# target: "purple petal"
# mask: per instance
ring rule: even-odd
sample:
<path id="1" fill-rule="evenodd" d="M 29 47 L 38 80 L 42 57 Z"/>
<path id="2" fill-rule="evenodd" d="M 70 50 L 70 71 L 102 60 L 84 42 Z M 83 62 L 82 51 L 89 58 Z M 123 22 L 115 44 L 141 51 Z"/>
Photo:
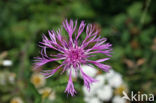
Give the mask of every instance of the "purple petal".
<path id="1" fill-rule="evenodd" d="M 101 51 L 95 51 L 87 53 L 89 54 L 100 53 L 104 54 L 108 56 L 112 56 L 110 55 L 111 51 L 110 53 L 111 49 L 107 50 Z"/>
<path id="2" fill-rule="evenodd" d="M 62 67 L 64 64 L 63 64 L 59 66 L 55 69 L 49 70 L 44 70 L 40 73 L 46 77 L 44 78 L 48 78 L 54 75 L 58 69 Z"/>
<path id="3" fill-rule="evenodd" d="M 96 60 L 96 62 L 103 62 L 109 60 L 111 58 L 106 58 L 102 59 Z"/>
<path id="4" fill-rule="evenodd" d="M 42 57 L 37 57 L 35 61 L 36 61 L 35 65 L 35 69 L 39 68 L 40 67 L 49 62 L 61 60 L 66 59 L 64 58 L 51 59 L 47 58 L 49 59 L 43 57 L 41 58 Z"/>
<path id="5" fill-rule="evenodd" d="M 74 20 L 70 20 L 70 24 L 67 19 L 63 22 L 63 26 L 68 33 L 69 35 L 70 42 L 73 42 L 72 37 L 73 34 L 77 26 L 77 21 L 75 21 L 75 27 L 73 21 Z"/>
<path id="6" fill-rule="evenodd" d="M 86 86 L 89 91 L 90 89 L 90 85 L 95 82 L 97 82 L 97 80 L 96 80 L 84 73 L 82 69 L 80 67 L 80 71 L 82 75 L 84 82 L 85 87 Z"/>
<path id="7" fill-rule="evenodd" d="M 85 27 L 85 24 L 83 20 L 80 25 L 78 30 L 78 34 L 76 38 L 76 41 L 80 35 L 83 31 Z"/>
<path id="8" fill-rule="evenodd" d="M 101 69 L 106 72 L 108 72 L 111 67 L 112 66 L 107 65 L 94 61 L 92 61 L 88 60 L 88 62 L 93 64 L 100 68 Z"/>
<path id="9" fill-rule="evenodd" d="M 71 95 L 72 96 L 73 96 L 77 93 L 76 92 L 74 88 L 74 85 L 72 81 L 72 77 L 71 73 L 73 72 L 70 71 L 68 83 L 66 88 L 65 93 L 67 93 Z"/>

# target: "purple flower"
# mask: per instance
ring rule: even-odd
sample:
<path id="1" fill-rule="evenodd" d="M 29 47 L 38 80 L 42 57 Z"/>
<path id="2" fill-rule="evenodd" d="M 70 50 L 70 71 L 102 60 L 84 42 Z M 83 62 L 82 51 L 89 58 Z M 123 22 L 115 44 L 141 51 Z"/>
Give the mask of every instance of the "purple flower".
<path id="1" fill-rule="evenodd" d="M 69 39 L 63 37 L 61 33 L 61 29 L 60 29 L 56 32 L 52 30 L 53 31 L 49 31 L 49 35 L 50 39 L 43 35 L 43 41 L 39 43 L 41 43 L 42 44 L 41 49 L 42 47 L 41 53 L 41 57 L 36 57 L 35 61 L 35 68 L 39 68 L 47 63 L 55 61 L 62 61 L 61 65 L 54 69 L 50 70 L 42 70 L 42 74 L 47 78 L 53 75 L 60 69 L 62 69 L 62 73 L 63 73 L 68 70 L 69 72 L 70 70 L 68 83 L 65 92 L 73 96 L 76 92 L 74 88 L 74 85 L 72 81 L 72 68 L 74 68 L 75 72 L 76 73 L 80 72 L 82 75 L 84 82 L 84 84 L 89 90 L 91 83 L 98 81 L 84 73 L 82 67 L 81 69 L 81 65 L 88 65 L 92 64 L 96 66 L 102 70 L 106 72 L 108 72 L 111 67 L 108 65 L 100 63 L 108 60 L 112 49 L 111 48 L 112 45 L 109 43 L 104 43 L 106 42 L 106 38 L 102 38 L 99 36 L 99 32 L 96 28 L 95 25 L 90 24 L 86 25 L 84 21 L 81 22 L 79 28 L 75 28 L 77 27 L 77 21 L 69 20 L 71 21 L 65 20 L 63 23 L 63 28 L 68 34 Z M 101 53 L 109 57 L 104 58 L 94 61 L 89 59 L 90 57 L 94 57 L 96 53 Z M 58 51 L 58 54 L 54 55 L 47 55 L 46 50 L 47 52 L 47 48 L 49 48 Z M 80 36 L 85 31 L 86 34 L 85 39 L 80 42 L 79 40 Z M 86 26 L 86 31 L 85 29 Z"/>

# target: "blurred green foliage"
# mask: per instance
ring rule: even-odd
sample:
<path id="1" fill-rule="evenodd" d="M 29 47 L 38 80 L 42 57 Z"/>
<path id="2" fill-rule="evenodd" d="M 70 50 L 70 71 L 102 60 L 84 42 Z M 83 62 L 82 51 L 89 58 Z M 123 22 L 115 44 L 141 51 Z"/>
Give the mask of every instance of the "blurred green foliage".
<path id="1" fill-rule="evenodd" d="M 41 100 L 41 96 L 33 85 L 30 81 L 33 65 L 33 57 L 39 55 L 39 51 L 38 42 L 41 41 L 42 33 L 47 34 L 47 31 L 52 29 L 56 30 L 61 25 L 62 21 L 66 18 L 79 19 L 77 21 L 84 20 L 88 23 L 93 23 L 98 24 L 101 30 L 101 35 L 107 37 L 109 42 L 113 44 L 113 53 L 112 59 L 109 63 L 112 67 L 112 68 L 121 73 L 129 86 L 130 90 L 137 91 L 141 91 L 147 93 L 154 93 L 156 96 L 156 62 L 155 64 L 156 58 L 156 17 L 156 6 L 155 8 L 156 1 L 152 0 L 133 0 L 90 0 L 1 0 L 0 3 L 0 55 L 5 51 L 8 55 L 3 59 L 10 59 L 14 62 L 12 67 L 6 67 L 0 66 L 0 71 L 6 71 L 15 72 L 17 75 L 16 81 L 14 85 L 0 86 L 0 103 L 9 103 L 10 99 L 14 96 L 21 96 L 25 103 L 40 103 L 41 101 L 44 103 L 52 103 L 46 99 L 44 102 Z M 48 79 L 46 85 L 50 87 L 55 90 L 56 94 L 56 98 L 54 103 L 83 103 L 83 94 L 81 88 L 83 82 L 80 80 L 75 81 L 75 87 L 78 93 L 75 97 L 66 96 L 63 91 L 65 89 L 68 77 L 64 75 L 55 74 L 54 76 Z M 53 68 L 55 64 L 51 65 L 47 67 Z M 97 55 L 97 57 L 92 59 L 98 58 L 102 55 Z M 0 62 L 3 60 L 0 56 Z M 149 6 L 146 4 L 150 1 Z"/>

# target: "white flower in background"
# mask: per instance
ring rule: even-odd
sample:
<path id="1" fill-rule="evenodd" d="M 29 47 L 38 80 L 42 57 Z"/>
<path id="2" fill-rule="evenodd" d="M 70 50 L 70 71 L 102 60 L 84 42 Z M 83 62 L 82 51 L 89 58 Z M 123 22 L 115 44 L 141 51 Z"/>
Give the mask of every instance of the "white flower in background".
<path id="1" fill-rule="evenodd" d="M 16 74 L 14 73 L 9 73 L 8 77 L 8 81 L 12 84 L 16 83 L 15 82 Z"/>
<path id="2" fill-rule="evenodd" d="M 123 95 L 123 91 L 126 91 L 124 92 L 128 93 L 128 88 L 126 84 L 124 83 L 125 84 L 121 84 L 117 89 L 116 87 L 114 91 L 115 95 L 121 95 L 119 96 Z"/>
<path id="3" fill-rule="evenodd" d="M 118 73 L 116 73 L 112 76 L 114 77 L 108 78 L 108 81 L 109 85 L 110 85 L 115 88 L 119 87 L 123 82 L 122 80 L 122 76 Z"/>
<path id="4" fill-rule="evenodd" d="M 32 85 L 33 83 L 35 87 L 38 88 L 39 88 L 45 85 L 46 81 L 43 75 L 39 74 L 40 73 L 36 73 L 32 75 L 31 79 Z"/>
<path id="5" fill-rule="evenodd" d="M 43 100 L 45 98 L 47 98 L 52 101 L 55 99 L 55 93 L 51 88 L 47 87 L 44 88 L 39 90 L 39 92 L 42 96 Z"/>
<path id="6" fill-rule="evenodd" d="M 99 81 L 96 81 L 98 82 L 94 83 L 92 87 L 93 87 L 93 89 L 103 88 L 102 87 L 104 86 L 105 80 L 105 76 L 103 75 L 99 75 L 94 78 Z M 91 87 L 91 89 L 92 89 L 92 88 Z"/>
<path id="7" fill-rule="evenodd" d="M 91 85 L 91 88 L 89 92 L 88 90 L 84 85 L 83 87 L 83 91 L 85 95 L 85 96 L 90 97 L 94 96 L 96 91 L 94 91 L 96 90 L 92 88 L 92 87 L 94 83 Z"/>
<path id="8" fill-rule="evenodd" d="M 67 75 L 71 74 L 70 73 L 70 69 L 72 73 L 71 73 L 73 78 L 79 77 L 78 76 L 78 75 L 74 68 L 72 66 L 72 68 L 67 70 Z"/>
<path id="9" fill-rule="evenodd" d="M 56 92 L 52 91 L 49 96 L 49 100 L 54 101 L 56 97 L 55 94 L 55 93 Z"/>
<path id="10" fill-rule="evenodd" d="M 88 103 L 102 103 L 99 99 L 94 97 L 95 98 L 91 98 Z"/>
<path id="11" fill-rule="evenodd" d="M 4 73 L 2 72 L 0 72 L 0 85 L 5 85 L 6 83 L 6 77 Z"/>
<path id="12" fill-rule="evenodd" d="M 89 97 L 85 96 L 84 99 L 85 102 L 88 103 L 89 103 L 89 102 L 91 98 L 92 97 Z"/>
<path id="13" fill-rule="evenodd" d="M 81 66 L 81 67 L 83 71 L 87 74 L 89 75 L 87 76 L 94 77 L 98 71 L 92 66 L 84 65 Z M 71 69 L 72 71 L 72 77 L 75 78 L 80 76 L 81 77 L 82 77 L 80 73 L 76 71 L 75 70 L 73 67 L 67 71 L 68 76 L 70 72 Z"/>
<path id="14" fill-rule="evenodd" d="M 19 97 L 15 97 L 9 102 L 12 103 L 24 103 L 22 99 Z"/>
<path id="15" fill-rule="evenodd" d="M 13 64 L 11 60 L 3 60 L 2 65 L 5 66 L 12 66 L 12 64 Z"/>
<path id="16" fill-rule="evenodd" d="M 84 73 L 85 72 L 88 76 L 93 77 L 94 77 L 98 71 L 97 72 L 97 68 L 96 70 L 93 66 L 89 65 L 91 66 L 86 65 L 82 65 L 81 67 Z M 81 74 L 80 73 L 80 75 L 81 75 Z"/>
<path id="17" fill-rule="evenodd" d="M 97 75 L 95 79 L 98 80 L 96 83 L 91 84 L 90 88 L 91 87 L 89 92 L 88 90 L 84 85 L 83 90 L 83 91 L 85 95 L 85 96 L 89 96 L 90 97 L 96 94 L 97 89 L 102 88 L 104 86 L 105 80 L 105 76 L 103 75 L 98 75 L 98 77 Z"/>
<path id="18" fill-rule="evenodd" d="M 108 73 L 105 74 L 106 78 L 107 79 L 111 78 L 117 73 L 115 71 L 111 69 Z"/>
<path id="19" fill-rule="evenodd" d="M 92 84 L 89 92 L 87 89 L 88 88 L 83 87 L 83 91 L 85 95 L 84 100 L 87 103 L 101 103 L 111 101 L 109 100 L 113 99 L 113 103 L 126 103 L 125 100 L 124 100 L 117 95 L 121 95 L 122 91 L 125 90 L 123 91 L 128 91 L 128 87 L 125 84 L 122 79 L 122 76 L 118 73 L 113 70 L 110 70 L 109 72 L 105 74 L 95 75 L 95 79 L 98 80 L 97 82 Z M 115 94 L 115 98 L 114 96 Z"/>
<path id="20" fill-rule="evenodd" d="M 112 101 L 112 103 L 126 103 L 126 100 L 119 96 L 115 96 Z"/>
<path id="21" fill-rule="evenodd" d="M 109 101 L 111 98 L 113 94 L 113 91 L 111 87 L 112 86 L 106 85 L 104 86 L 102 87 L 104 88 L 102 88 L 97 91 L 97 95 L 101 100 L 105 101 Z"/>

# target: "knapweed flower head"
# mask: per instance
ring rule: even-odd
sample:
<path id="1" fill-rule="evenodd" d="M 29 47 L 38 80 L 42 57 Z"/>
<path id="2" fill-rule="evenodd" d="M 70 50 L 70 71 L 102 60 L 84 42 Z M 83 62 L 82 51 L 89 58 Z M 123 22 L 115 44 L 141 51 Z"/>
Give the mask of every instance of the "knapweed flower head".
<path id="1" fill-rule="evenodd" d="M 41 71 L 43 75 L 47 78 L 53 76 L 60 68 L 63 74 L 65 71 L 69 71 L 69 78 L 67 86 L 65 90 L 65 92 L 72 95 L 73 97 L 76 92 L 72 79 L 72 69 L 74 69 L 75 73 L 76 73 L 80 72 L 84 81 L 84 85 L 90 90 L 90 87 L 91 83 L 98 81 L 87 75 L 83 70 L 81 66 L 86 65 L 90 66 L 92 64 L 96 66 L 107 73 L 111 66 L 101 63 L 109 59 L 111 51 L 111 44 L 109 43 L 105 43 L 107 39 L 106 38 L 102 38 L 99 34 L 99 30 L 97 29 L 95 25 L 91 24 L 85 25 L 87 24 L 83 21 L 82 20 L 78 28 L 77 23 L 77 21 L 69 20 L 71 21 L 65 20 L 63 23 L 63 27 L 57 31 L 51 30 L 53 31 L 48 31 L 49 35 L 49 39 L 47 36 L 43 35 L 43 41 L 39 43 L 41 43 L 42 44 L 41 49 L 42 47 L 41 53 L 41 57 L 36 57 L 36 59 L 35 68 L 39 68 L 47 63 L 55 61 L 60 61 L 61 59 L 62 63 L 59 66 L 54 69 L 50 70 L 43 70 Z M 95 57 L 97 53 L 102 53 L 102 54 L 107 56 L 108 57 L 96 60 L 90 60 L 90 57 Z M 51 54 L 49 56 L 47 53 L 47 48 L 52 49 L 59 52 L 55 55 Z M 62 32 L 63 34 L 62 29 L 63 29 L 67 32 L 68 36 L 67 35 L 68 38 L 63 37 Z M 80 37 L 81 35 L 85 35 L 85 39 L 81 41 Z"/>

